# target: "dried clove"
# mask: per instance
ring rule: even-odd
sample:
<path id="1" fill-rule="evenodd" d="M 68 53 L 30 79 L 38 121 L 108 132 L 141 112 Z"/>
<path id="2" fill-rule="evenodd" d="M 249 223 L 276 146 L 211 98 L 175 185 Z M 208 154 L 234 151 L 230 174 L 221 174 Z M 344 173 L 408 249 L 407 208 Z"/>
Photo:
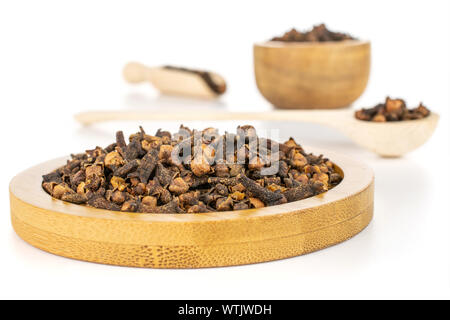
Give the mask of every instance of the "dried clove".
<path id="1" fill-rule="evenodd" d="M 282 194 L 273 192 L 263 187 L 257 183 L 253 180 L 249 178 L 244 175 L 239 175 L 238 178 L 239 182 L 243 184 L 247 191 L 248 191 L 255 197 L 267 204 L 273 203 L 281 199 L 283 196 Z"/>
<path id="2" fill-rule="evenodd" d="M 272 38 L 271 41 L 296 42 L 318 42 L 337 41 L 352 40 L 356 39 L 347 34 L 338 32 L 332 32 L 326 28 L 325 24 L 319 24 L 321 25 L 314 26 L 312 30 L 306 32 L 302 32 L 292 29 L 281 36 Z"/>
<path id="3" fill-rule="evenodd" d="M 425 107 L 421 102 L 417 108 L 408 109 L 404 100 L 400 99 L 392 99 L 389 97 L 387 97 L 384 103 L 379 104 L 371 108 L 365 109 L 364 108 L 355 112 L 355 117 L 360 120 L 366 121 L 381 122 L 400 121 L 411 120 L 415 120 L 424 118 L 430 115 L 430 110 Z"/>
<path id="4" fill-rule="evenodd" d="M 79 154 L 72 155 L 72 159 L 63 166 L 47 174 L 42 177 L 42 188 L 55 198 L 68 202 L 107 210 L 142 213 L 204 213 L 216 211 L 242 210 L 270 206 L 303 199 L 325 192 L 340 183 L 343 178 L 331 161 L 321 155 L 308 154 L 292 138 L 283 143 L 258 137 L 254 126 L 239 126 L 236 134 L 227 133 L 221 137 L 216 129 L 208 128 L 202 131 L 198 131 L 182 126 L 176 135 L 159 129 L 154 136 L 146 134 L 141 127 L 139 132 L 130 136 L 127 144 L 122 131 L 116 132 L 116 142 L 103 149 L 99 147 Z M 389 103 L 389 113 L 400 115 L 403 107 L 401 103 Z M 275 163 L 277 171 L 268 173 L 263 171 Z"/>

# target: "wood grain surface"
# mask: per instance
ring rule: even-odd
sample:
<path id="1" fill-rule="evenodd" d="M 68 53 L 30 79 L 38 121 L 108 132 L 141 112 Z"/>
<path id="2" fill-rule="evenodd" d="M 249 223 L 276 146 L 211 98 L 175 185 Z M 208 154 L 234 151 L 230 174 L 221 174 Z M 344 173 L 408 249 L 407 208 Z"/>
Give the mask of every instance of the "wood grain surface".
<path id="1" fill-rule="evenodd" d="M 271 41 L 254 45 L 254 69 L 257 86 L 262 95 L 277 108 L 288 109 L 329 109 L 347 107 L 363 93 L 367 85 L 370 73 L 371 55 L 371 42 L 352 40 L 336 42 L 314 42 L 292 43 Z"/>
<path id="2" fill-rule="evenodd" d="M 127 266 L 159 268 L 193 268 L 238 265 L 268 261 L 300 255 L 328 247 L 348 239 L 363 230 L 372 219 L 374 186 L 372 170 L 351 159 L 328 152 L 308 148 L 311 152 L 325 154 L 335 161 L 344 173 L 344 179 L 338 186 L 324 194 L 300 201 L 259 209 L 201 214 L 144 214 L 115 212 L 67 203 L 52 198 L 41 189 L 41 176 L 63 164 L 66 158 L 55 159 L 33 167 L 19 174 L 10 182 L 11 221 L 16 233 L 24 240 L 36 247 L 61 256 L 98 263 Z"/>

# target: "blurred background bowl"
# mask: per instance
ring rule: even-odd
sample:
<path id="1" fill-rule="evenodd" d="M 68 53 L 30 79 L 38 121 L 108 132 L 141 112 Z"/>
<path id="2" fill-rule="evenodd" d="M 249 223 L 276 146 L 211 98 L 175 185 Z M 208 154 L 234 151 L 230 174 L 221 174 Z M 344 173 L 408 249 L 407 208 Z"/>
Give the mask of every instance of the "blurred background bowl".
<path id="1" fill-rule="evenodd" d="M 370 72 L 371 48 L 370 41 L 346 40 L 338 42 L 288 42 L 270 41 L 254 45 L 254 67 L 257 86 L 262 95 L 277 108 L 286 109 L 330 109 L 347 107 L 363 93 L 367 85 Z"/>

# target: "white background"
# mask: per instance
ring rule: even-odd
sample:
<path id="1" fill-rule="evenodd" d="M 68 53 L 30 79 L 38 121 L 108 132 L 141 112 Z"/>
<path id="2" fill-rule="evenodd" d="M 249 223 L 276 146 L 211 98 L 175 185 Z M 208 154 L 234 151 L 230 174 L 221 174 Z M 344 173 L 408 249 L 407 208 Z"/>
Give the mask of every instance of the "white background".
<path id="1" fill-rule="evenodd" d="M 449 69 L 450 1 L 191 1 L 2 1 L 0 5 L 0 105 L 2 110 L 0 145 L 1 212 L 0 225 L 0 298 L 255 298 L 450 298 L 449 179 Z M 8 183 L 15 174 L 39 162 L 111 142 L 115 129 L 122 128 L 127 135 L 136 131 L 139 123 L 112 123 L 83 128 L 72 119 L 76 112 L 95 109 L 148 110 L 172 107 L 241 110 L 270 110 L 270 105 L 258 94 L 253 77 L 252 43 L 265 40 L 294 27 L 305 29 L 324 21 L 332 30 L 349 32 L 359 38 L 372 40 L 373 49 L 372 73 L 368 89 L 353 107 L 371 106 L 383 100 L 387 94 L 405 98 L 412 107 L 421 101 L 442 116 L 437 132 L 425 146 L 401 159 L 383 159 L 356 146 L 339 132 L 315 125 L 252 122 L 258 129 L 280 128 L 283 137 L 293 136 L 302 143 L 344 153 L 367 163 L 374 169 L 376 177 L 375 216 L 369 227 L 351 240 L 331 248 L 301 257 L 256 265 L 196 270 L 155 270 L 105 266 L 61 258 L 33 248 L 15 236 L 9 221 Z M 151 65 L 172 64 L 216 70 L 228 80 L 229 90 L 220 102 L 210 103 L 161 97 L 147 84 L 132 86 L 121 79 L 121 67 L 132 59 Z M 143 123 L 149 133 L 160 127 L 176 128 L 179 124 Z M 238 123 L 213 123 L 232 131 Z M 199 128 L 211 124 L 185 123 Z"/>

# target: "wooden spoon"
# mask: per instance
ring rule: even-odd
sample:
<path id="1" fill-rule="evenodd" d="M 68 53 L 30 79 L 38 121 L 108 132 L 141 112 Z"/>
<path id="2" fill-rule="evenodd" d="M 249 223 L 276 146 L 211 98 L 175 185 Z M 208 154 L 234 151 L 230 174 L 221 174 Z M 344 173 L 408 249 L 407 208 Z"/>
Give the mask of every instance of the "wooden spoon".
<path id="1" fill-rule="evenodd" d="M 222 77 L 215 73 L 191 69 L 182 68 L 170 66 L 156 67 L 151 68 L 136 62 L 130 62 L 123 68 L 123 75 L 126 81 L 133 83 L 138 83 L 146 81 L 150 82 L 157 89 L 163 94 L 176 95 L 182 95 L 200 98 L 208 98 L 206 99 L 216 98 L 226 91 L 226 82 Z"/>
<path id="2" fill-rule="evenodd" d="M 354 110 L 311 110 L 293 111 L 283 110 L 267 112 L 195 112 L 183 110 L 184 111 L 174 111 L 169 113 L 161 112 L 152 113 L 148 112 L 112 111 L 95 111 L 80 113 L 75 116 L 76 120 L 87 125 L 97 122 L 129 120 L 138 121 L 206 121 L 233 120 L 246 121 L 250 120 L 273 121 L 295 121 L 317 123 L 338 129 L 360 146 L 376 153 L 383 157 L 399 157 L 421 146 L 431 137 L 438 123 L 439 115 L 432 112 L 428 117 L 418 120 L 378 123 L 358 120 L 354 116 Z"/>

